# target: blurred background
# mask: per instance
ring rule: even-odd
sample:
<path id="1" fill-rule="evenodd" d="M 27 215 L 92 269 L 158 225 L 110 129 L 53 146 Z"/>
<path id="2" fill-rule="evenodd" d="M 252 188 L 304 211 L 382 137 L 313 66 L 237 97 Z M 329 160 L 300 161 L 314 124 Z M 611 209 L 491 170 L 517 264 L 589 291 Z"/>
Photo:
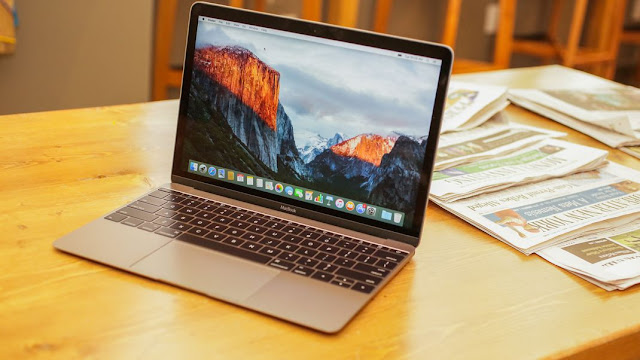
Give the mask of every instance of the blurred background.
<path id="1" fill-rule="evenodd" d="M 55 0 L 0 0 L 0 115 L 6 114 L 141 102 L 177 97 L 189 9 L 193 0 Z M 548 64 L 563 64 L 634 86 L 640 84 L 640 0 L 313 0 L 233 0 L 212 2 L 353 27 L 424 40 L 447 43 L 455 49 L 456 59 L 454 73 L 458 73 Z"/>

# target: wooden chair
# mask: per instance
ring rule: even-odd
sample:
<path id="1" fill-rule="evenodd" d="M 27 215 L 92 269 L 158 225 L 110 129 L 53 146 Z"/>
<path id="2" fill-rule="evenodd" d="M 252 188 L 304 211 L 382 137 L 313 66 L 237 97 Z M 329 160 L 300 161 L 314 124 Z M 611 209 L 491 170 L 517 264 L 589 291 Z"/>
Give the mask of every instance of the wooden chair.
<path id="1" fill-rule="evenodd" d="M 562 65 L 569 67 L 581 67 L 594 66 L 592 72 L 612 80 L 615 73 L 615 68 L 626 4 L 626 0 L 600 0 L 593 3 L 592 16 L 589 20 L 587 39 L 587 45 L 581 45 L 582 37 L 589 0 L 575 0 L 571 18 L 569 33 L 565 45 L 561 42 L 558 32 L 562 11 L 566 4 L 566 0 L 554 0 L 549 23 L 546 33 L 542 39 L 514 38 L 511 45 L 511 52 L 530 55 L 541 58 L 546 62 L 558 61 Z M 514 11 L 516 6 L 516 0 L 509 0 L 513 5 Z"/>
<path id="2" fill-rule="evenodd" d="M 494 49 L 493 60 L 489 62 L 475 60 L 454 58 L 453 73 L 460 73 L 495 70 L 507 68 L 509 63 L 511 40 L 515 18 L 515 5 L 513 1 L 509 0 L 500 0 L 500 13 L 498 29 L 496 36 L 496 44 Z M 457 40 L 459 22 L 462 5 L 462 0 L 448 0 L 442 39 L 440 41 L 454 49 Z M 392 8 L 393 0 L 377 0 L 374 15 L 373 31 L 387 33 L 388 21 Z"/>
<path id="3" fill-rule="evenodd" d="M 157 0 L 154 48 L 152 98 L 154 100 L 161 100 L 169 98 L 167 92 L 169 88 L 177 88 L 181 87 L 182 67 L 171 67 L 170 62 L 171 47 L 175 24 L 175 15 L 177 11 L 178 0 Z M 355 27 L 357 21 L 359 0 L 329 0 L 329 11 L 328 22 L 344 26 Z M 302 0 L 301 18 L 314 21 L 322 21 L 324 0 Z M 255 0 L 247 2 L 253 4 L 252 9 L 258 11 L 266 11 L 266 0 Z M 245 0 L 230 0 L 228 5 L 236 7 L 245 7 Z"/>

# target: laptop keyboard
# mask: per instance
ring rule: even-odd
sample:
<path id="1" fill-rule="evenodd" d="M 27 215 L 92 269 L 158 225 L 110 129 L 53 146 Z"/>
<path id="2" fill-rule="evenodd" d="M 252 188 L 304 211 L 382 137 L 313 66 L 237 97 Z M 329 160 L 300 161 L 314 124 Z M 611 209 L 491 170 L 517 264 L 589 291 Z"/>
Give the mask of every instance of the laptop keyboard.
<path id="1" fill-rule="evenodd" d="M 366 293 L 371 293 L 395 267 L 407 256 L 407 252 L 264 214 L 173 190 L 160 188 L 104 218 L 123 224 L 248 260 L 342 287 Z"/>

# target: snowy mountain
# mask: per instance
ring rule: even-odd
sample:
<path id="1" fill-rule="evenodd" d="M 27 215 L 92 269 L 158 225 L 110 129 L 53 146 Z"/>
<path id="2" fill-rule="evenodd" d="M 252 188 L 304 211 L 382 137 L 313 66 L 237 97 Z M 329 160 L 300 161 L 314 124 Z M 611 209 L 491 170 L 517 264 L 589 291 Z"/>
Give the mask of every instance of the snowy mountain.
<path id="1" fill-rule="evenodd" d="M 300 136 L 296 137 L 296 142 L 301 144 L 298 150 L 304 163 L 307 164 L 314 160 L 317 156 L 325 150 L 343 141 L 344 139 L 344 134 L 340 133 L 336 133 L 333 137 L 328 139 L 316 134 L 308 133 L 306 137 Z"/>

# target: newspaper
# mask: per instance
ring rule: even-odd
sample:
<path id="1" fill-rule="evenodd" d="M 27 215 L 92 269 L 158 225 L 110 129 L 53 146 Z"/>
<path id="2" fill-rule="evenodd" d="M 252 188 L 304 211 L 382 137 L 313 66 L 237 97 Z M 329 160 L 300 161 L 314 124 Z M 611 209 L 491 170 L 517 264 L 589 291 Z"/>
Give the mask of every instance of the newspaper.
<path id="1" fill-rule="evenodd" d="M 618 289 L 622 290 L 636 284 L 640 283 L 640 221 L 635 221 L 626 225 L 609 229 L 597 234 L 578 238 L 542 250 L 536 253 L 548 261 L 608 290 Z"/>
<path id="2" fill-rule="evenodd" d="M 494 115 L 508 106 L 507 93 L 507 87 L 484 85 L 452 81 L 449 85 L 442 125 L 441 133 L 452 131 L 456 131 L 467 130 L 480 125 L 488 120 Z"/>
<path id="3" fill-rule="evenodd" d="M 628 154 L 640 159 L 640 146 L 624 146 L 619 148 L 621 149 L 620 150 Z"/>
<path id="4" fill-rule="evenodd" d="M 528 183 L 595 169 L 604 165 L 606 161 L 607 151 L 554 139 L 548 139 L 508 155 L 433 172 L 430 194 L 439 200 L 450 202 L 489 192 L 505 189 L 516 184 L 522 185 Z"/>
<path id="5" fill-rule="evenodd" d="M 435 203 L 491 235 L 521 251 L 527 255 L 560 242 L 596 232 L 640 218 L 640 172 L 614 163 L 609 163 L 605 168 L 515 187 L 449 203 L 433 198 Z"/>
<path id="6" fill-rule="evenodd" d="M 609 89 L 602 93 L 595 92 L 591 93 L 575 90 L 547 90 L 513 89 L 509 91 L 509 99 L 516 104 L 550 118 L 556 121 L 588 135 L 612 147 L 618 147 L 628 145 L 640 145 L 640 101 L 635 99 L 640 90 L 634 88 L 626 87 L 621 89 L 617 88 Z M 597 101 L 597 95 L 609 101 Z M 584 94 L 586 98 L 580 98 L 575 94 Z M 616 95 L 620 95 L 620 101 L 614 101 Z M 571 93 L 576 98 L 571 98 Z M 605 97 L 607 93 L 610 98 Z"/>
<path id="7" fill-rule="evenodd" d="M 564 137 L 566 133 L 558 132 L 509 122 L 504 114 L 500 112 L 487 122 L 475 128 L 459 132 L 449 132 L 440 136 L 434 169 L 441 170 L 454 166 L 486 159 L 510 153 L 550 137 Z"/>

